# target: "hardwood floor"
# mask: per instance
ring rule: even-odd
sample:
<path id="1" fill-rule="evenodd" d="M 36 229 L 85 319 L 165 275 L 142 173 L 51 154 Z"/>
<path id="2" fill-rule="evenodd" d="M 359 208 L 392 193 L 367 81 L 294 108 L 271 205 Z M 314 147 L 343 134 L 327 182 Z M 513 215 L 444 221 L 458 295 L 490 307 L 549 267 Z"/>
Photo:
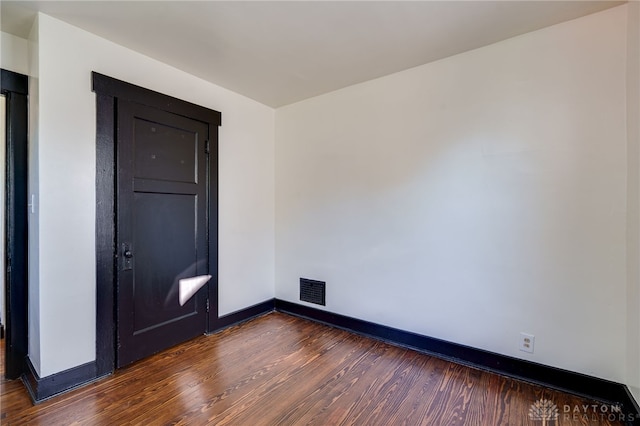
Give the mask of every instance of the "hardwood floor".
<path id="1" fill-rule="evenodd" d="M 0 424 L 7 425 L 303 425 L 543 425 L 543 421 L 528 419 L 531 405 L 542 398 L 552 401 L 561 410 L 557 421 L 545 424 L 574 425 L 618 425 L 588 410 L 568 419 L 563 408 L 594 404 L 576 397 L 442 360 L 281 313 L 272 313 L 211 336 L 203 336 L 134 364 L 105 379 L 33 406 L 23 385 L 17 381 L 1 381 Z"/>

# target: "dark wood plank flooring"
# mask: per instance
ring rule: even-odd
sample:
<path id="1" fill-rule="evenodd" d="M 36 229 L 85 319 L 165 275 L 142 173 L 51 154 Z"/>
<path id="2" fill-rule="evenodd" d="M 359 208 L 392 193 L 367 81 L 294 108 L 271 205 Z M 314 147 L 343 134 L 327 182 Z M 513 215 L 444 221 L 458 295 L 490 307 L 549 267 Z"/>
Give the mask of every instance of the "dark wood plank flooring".
<path id="1" fill-rule="evenodd" d="M 530 405 L 544 397 L 560 407 L 581 405 L 593 403 L 573 396 L 453 363 L 281 313 L 272 313 L 214 335 L 200 337 L 132 365 L 107 378 L 33 406 L 23 385 L 18 381 L 1 381 L 0 424 L 9 425 L 348 425 L 541 425 L 542 421 L 528 419 Z M 554 425 L 622 425 L 591 415 L 566 418 L 561 407 L 560 416 Z"/>

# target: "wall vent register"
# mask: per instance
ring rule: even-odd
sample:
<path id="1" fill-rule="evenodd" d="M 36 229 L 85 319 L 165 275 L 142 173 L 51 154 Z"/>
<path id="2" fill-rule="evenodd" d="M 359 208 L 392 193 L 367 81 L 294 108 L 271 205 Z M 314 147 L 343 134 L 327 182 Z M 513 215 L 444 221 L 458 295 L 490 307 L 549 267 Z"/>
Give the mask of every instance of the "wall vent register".
<path id="1" fill-rule="evenodd" d="M 313 280 L 304 278 L 300 278 L 300 300 L 306 302 L 317 304 L 325 306 L 326 304 L 326 283 L 322 281 Z"/>

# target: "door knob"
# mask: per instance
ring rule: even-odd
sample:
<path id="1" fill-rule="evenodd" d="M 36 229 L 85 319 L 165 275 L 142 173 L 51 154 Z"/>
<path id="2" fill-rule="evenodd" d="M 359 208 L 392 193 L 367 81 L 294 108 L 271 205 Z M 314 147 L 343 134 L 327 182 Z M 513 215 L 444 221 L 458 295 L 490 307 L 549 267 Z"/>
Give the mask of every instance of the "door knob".
<path id="1" fill-rule="evenodd" d="M 131 244 L 129 243 L 123 243 L 122 246 L 122 265 L 121 269 L 124 271 L 131 270 L 132 268 L 132 260 L 133 254 L 131 250 Z"/>

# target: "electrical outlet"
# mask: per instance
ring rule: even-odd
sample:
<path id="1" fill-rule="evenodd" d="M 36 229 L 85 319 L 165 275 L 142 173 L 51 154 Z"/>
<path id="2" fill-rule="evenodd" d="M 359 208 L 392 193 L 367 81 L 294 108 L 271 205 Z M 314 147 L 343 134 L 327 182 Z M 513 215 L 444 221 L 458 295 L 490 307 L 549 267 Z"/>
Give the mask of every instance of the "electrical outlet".
<path id="1" fill-rule="evenodd" d="M 534 352 L 534 348 L 535 336 L 531 334 L 530 334 L 522 332 L 520 334 L 519 344 L 519 348 L 520 350 L 525 352 L 532 353 Z"/>

